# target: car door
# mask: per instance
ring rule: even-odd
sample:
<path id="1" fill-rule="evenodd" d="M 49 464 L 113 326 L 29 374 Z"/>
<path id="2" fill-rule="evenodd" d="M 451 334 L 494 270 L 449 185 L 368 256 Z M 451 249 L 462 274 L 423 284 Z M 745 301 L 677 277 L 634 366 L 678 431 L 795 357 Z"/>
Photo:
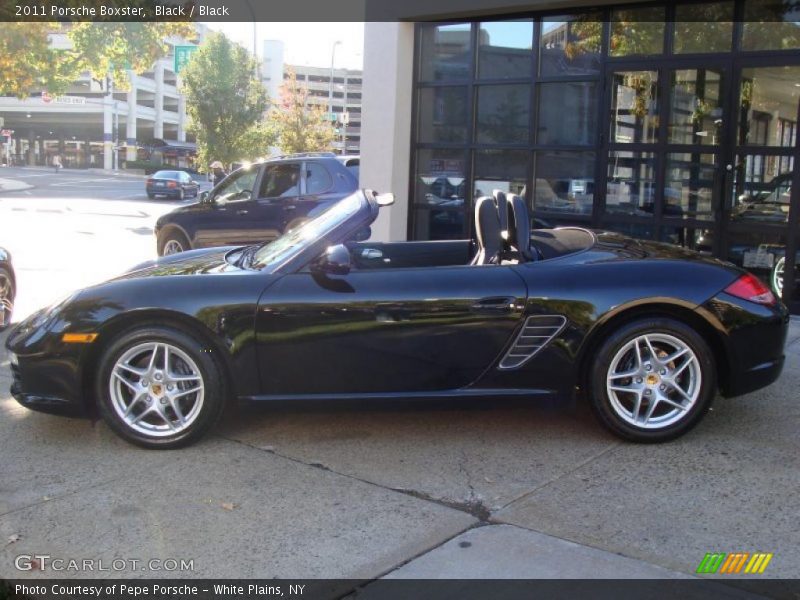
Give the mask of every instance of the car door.
<path id="1" fill-rule="evenodd" d="M 475 381 L 499 357 L 520 321 L 527 294 L 525 281 L 507 265 L 354 270 L 341 277 L 308 272 L 287 274 L 267 290 L 260 301 L 256 322 L 261 381 L 265 395 L 440 392 L 463 387 Z"/>
<path id="2" fill-rule="evenodd" d="M 241 169 L 231 174 L 209 194 L 208 210 L 198 213 L 195 223 L 194 248 L 255 243 L 256 232 L 252 229 L 250 215 L 256 204 L 253 196 L 260 168 L 254 167 L 247 169 Z"/>

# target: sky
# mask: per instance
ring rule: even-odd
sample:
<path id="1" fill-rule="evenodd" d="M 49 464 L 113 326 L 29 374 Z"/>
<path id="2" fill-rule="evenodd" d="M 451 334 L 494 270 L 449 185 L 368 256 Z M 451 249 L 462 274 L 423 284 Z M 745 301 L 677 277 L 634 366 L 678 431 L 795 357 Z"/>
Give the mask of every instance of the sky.
<path id="1" fill-rule="evenodd" d="M 336 40 L 343 43 L 336 48 L 335 63 L 336 68 L 362 69 L 363 63 L 363 48 L 364 22 L 353 23 L 347 22 L 334 23 L 330 22 L 260 22 L 255 24 L 259 59 L 263 54 L 263 41 L 269 39 L 284 41 L 284 63 L 297 65 L 329 67 L 331 60 L 331 47 Z M 253 47 L 253 23 L 226 23 L 215 22 L 206 24 L 213 30 L 222 31 L 230 38 L 251 51 Z"/>

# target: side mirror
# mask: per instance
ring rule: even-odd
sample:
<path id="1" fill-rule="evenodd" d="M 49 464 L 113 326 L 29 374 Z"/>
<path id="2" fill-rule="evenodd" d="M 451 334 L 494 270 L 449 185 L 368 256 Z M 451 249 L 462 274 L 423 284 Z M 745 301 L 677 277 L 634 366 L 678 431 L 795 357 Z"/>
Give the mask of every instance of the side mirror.
<path id="1" fill-rule="evenodd" d="M 354 241 L 359 242 L 368 240 L 371 236 L 371 227 L 365 227 L 356 232 L 353 238 Z"/>
<path id="2" fill-rule="evenodd" d="M 312 272 L 336 275 L 345 275 L 349 273 L 351 269 L 351 258 L 350 253 L 346 246 L 341 244 L 328 247 L 325 253 L 312 264 Z"/>

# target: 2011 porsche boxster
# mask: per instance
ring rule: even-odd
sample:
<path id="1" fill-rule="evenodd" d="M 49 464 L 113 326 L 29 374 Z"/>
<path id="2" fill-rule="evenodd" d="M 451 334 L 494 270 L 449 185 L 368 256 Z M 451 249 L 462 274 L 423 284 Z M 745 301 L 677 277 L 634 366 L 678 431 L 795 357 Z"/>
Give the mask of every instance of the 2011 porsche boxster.
<path id="1" fill-rule="evenodd" d="M 734 266 L 675 247 L 577 228 L 530 231 L 526 203 L 517 196 L 478 199 L 475 212 L 476 240 L 416 242 L 354 242 L 355 234 L 371 224 L 388 197 L 364 190 L 345 198 L 310 221 L 267 245 L 205 249 L 176 254 L 142 264 L 115 279 L 80 291 L 18 324 L 7 340 L 13 372 L 12 394 L 27 408 L 63 414 L 97 411 L 118 434 L 132 442 L 152 448 L 177 447 L 198 439 L 212 427 L 229 397 L 249 400 L 484 396 L 565 397 L 583 389 L 600 421 L 618 436 L 640 442 L 664 441 L 685 433 L 702 418 L 718 391 L 729 397 L 770 384 L 782 371 L 788 311 L 758 279 Z"/>

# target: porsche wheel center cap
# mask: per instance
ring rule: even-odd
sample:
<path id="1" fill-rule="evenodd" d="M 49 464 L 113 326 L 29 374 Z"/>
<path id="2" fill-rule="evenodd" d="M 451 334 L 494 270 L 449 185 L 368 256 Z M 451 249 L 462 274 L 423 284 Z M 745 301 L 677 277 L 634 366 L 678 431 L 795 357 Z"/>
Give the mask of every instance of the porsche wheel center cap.
<path id="1" fill-rule="evenodd" d="M 657 374 L 651 373 L 646 376 L 646 381 L 647 385 L 652 386 L 654 386 L 658 384 L 660 380 L 660 378 Z"/>
<path id="2" fill-rule="evenodd" d="M 153 395 L 160 396 L 163 392 L 163 386 L 160 384 L 155 384 L 151 385 L 151 391 Z"/>

